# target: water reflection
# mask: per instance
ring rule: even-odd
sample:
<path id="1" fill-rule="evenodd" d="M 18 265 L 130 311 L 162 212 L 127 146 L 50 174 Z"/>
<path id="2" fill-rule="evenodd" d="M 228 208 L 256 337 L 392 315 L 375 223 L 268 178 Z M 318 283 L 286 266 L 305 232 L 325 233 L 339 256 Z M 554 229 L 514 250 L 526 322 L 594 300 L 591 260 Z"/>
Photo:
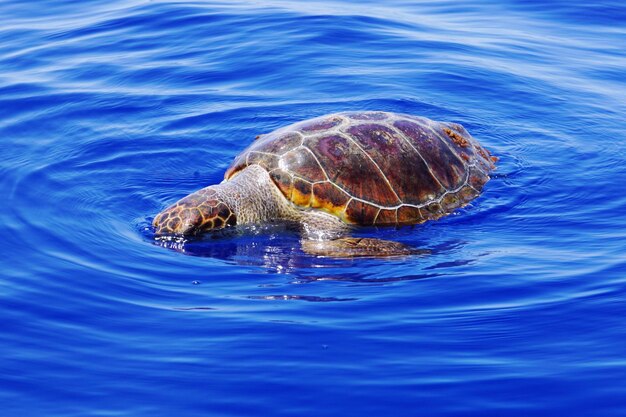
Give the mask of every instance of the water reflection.
<path id="1" fill-rule="evenodd" d="M 269 272 L 280 273 L 285 273 L 301 267 L 310 266 L 306 254 L 301 251 L 299 239 L 296 234 L 290 233 L 284 226 L 268 225 L 266 226 L 238 227 L 217 233 L 208 234 L 200 238 L 168 237 L 153 238 L 154 244 L 186 255 L 218 259 L 242 265 L 261 267 Z"/>
<path id="2" fill-rule="evenodd" d="M 371 261 L 377 259 L 383 262 L 403 262 L 410 263 L 414 260 L 424 258 L 432 255 L 434 251 L 429 248 L 420 248 L 423 244 L 406 243 L 413 248 L 412 254 L 379 258 L 375 257 L 351 258 L 320 256 L 306 252 L 301 243 L 299 234 L 289 225 L 269 224 L 271 225 L 239 226 L 208 234 L 200 238 L 176 237 L 156 237 L 152 235 L 148 235 L 155 245 L 186 255 L 224 260 L 235 264 L 261 267 L 269 272 L 278 273 L 290 273 L 307 268 L 347 267 L 361 264 L 365 261 Z M 373 235 L 367 237 L 394 238 L 392 230 Z M 438 247 L 437 251 L 458 247 L 458 242 Z"/>
<path id="3" fill-rule="evenodd" d="M 358 230 L 359 235 L 399 241 L 413 247 L 426 248 L 416 255 L 386 258 L 334 258 L 314 256 L 302 250 L 299 234 L 287 225 L 271 224 L 262 226 L 234 227 L 219 233 L 212 233 L 196 239 L 177 238 L 151 239 L 155 244 L 182 254 L 220 260 L 239 266 L 252 266 L 257 273 L 266 274 L 269 280 L 257 283 L 255 291 L 233 294 L 235 298 L 275 303 L 287 301 L 305 301 L 311 303 L 327 303 L 364 300 L 363 287 L 392 287 L 398 283 L 454 276 L 459 274 L 465 268 L 476 263 L 479 258 L 485 255 L 484 251 L 474 253 L 468 252 L 468 242 L 462 238 L 450 237 L 444 228 L 434 227 L 367 230 Z M 192 311 L 209 310 L 210 307 L 182 306 L 176 310 Z"/>
<path id="4" fill-rule="evenodd" d="M 443 276 L 448 274 L 440 273 L 430 273 L 426 274 L 414 274 L 390 277 L 374 277 L 366 275 L 357 274 L 328 276 L 303 276 L 292 282 L 294 284 L 302 284 L 325 281 L 331 281 L 370 284 L 380 284 L 405 281 L 412 281 Z"/>
<path id="5" fill-rule="evenodd" d="M 266 300 L 273 301 L 278 300 L 285 301 L 296 300 L 312 302 L 324 302 L 347 301 L 355 301 L 359 298 L 349 298 L 331 297 L 327 297 L 304 295 L 295 295 L 283 294 L 281 295 L 274 295 L 252 296 L 248 296 L 247 299 Z"/>

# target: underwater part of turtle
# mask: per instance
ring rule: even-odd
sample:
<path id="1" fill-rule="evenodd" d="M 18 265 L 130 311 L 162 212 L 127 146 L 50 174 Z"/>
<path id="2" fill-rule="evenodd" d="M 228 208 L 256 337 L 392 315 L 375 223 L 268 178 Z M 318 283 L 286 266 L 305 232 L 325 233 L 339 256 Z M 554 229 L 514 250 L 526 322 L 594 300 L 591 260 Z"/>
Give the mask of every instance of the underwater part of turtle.
<path id="1" fill-rule="evenodd" d="M 317 255 L 347 257 L 407 255 L 418 252 L 400 243 L 372 238 L 353 238 L 348 235 L 354 226 L 395 226 L 421 223 L 442 217 L 465 205 L 478 196 L 489 179 L 497 158 L 484 148 L 459 124 L 434 121 L 423 117 L 377 111 L 337 113 L 297 123 L 260 136 L 233 161 L 221 183 L 204 188 L 185 197 L 156 216 L 153 222 L 156 235 L 196 235 L 233 225 L 283 221 L 299 225 L 302 233 L 304 251 Z"/>

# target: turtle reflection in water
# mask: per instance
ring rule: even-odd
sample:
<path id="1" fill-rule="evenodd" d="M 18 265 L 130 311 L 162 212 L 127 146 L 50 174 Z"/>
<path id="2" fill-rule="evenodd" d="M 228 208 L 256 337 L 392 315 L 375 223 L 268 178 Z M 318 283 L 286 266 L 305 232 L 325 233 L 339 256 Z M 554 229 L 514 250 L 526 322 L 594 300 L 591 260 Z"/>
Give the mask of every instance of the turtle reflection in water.
<path id="1" fill-rule="evenodd" d="M 373 238 L 355 238 L 348 235 L 354 226 L 392 226 L 416 224 L 440 218 L 465 205 L 479 195 L 487 181 L 497 159 L 484 148 L 459 124 L 432 121 L 426 118 L 385 112 L 346 112 L 321 117 L 294 124 L 261 136 L 233 161 L 222 183 L 204 188 L 180 200 L 156 216 L 153 223 L 157 235 L 195 235 L 235 225 L 282 221 L 296 224 L 301 228 L 303 249 L 312 254 L 341 257 L 407 255 L 415 251 L 401 243 Z"/>

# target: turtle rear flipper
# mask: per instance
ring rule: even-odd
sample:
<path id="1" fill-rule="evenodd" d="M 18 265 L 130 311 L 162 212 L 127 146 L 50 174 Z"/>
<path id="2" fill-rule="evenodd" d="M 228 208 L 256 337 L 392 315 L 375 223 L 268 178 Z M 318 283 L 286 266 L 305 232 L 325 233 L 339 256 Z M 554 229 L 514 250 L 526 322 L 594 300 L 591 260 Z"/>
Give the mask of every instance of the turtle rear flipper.
<path id="1" fill-rule="evenodd" d="M 369 257 L 392 257 L 429 254 L 429 250 L 413 248 L 398 242 L 373 238 L 344 237 L 332 240 L 316 240 L 304 239 L 301 241 L 303 250 L 311 255 L 340 258 Z"/>

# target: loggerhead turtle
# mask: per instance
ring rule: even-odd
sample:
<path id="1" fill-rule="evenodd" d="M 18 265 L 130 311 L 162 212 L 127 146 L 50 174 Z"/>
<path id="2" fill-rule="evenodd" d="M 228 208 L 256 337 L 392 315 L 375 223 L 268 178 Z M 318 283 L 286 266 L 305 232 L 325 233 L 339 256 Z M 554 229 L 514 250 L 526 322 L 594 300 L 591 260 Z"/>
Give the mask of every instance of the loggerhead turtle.
<path id="1" fill-rule="evenodd" d="M 459 124 L 439 122 L 422 117 L 378 111 L 336 113 L 297 123 L 261 136 L 233 161 L 221 183 L 204 188 L 185 197 L 156 216 L 153 223 L 157 235 L 194 235 L 238 224 L 284 221 L 299 225 L 303 235 L 303 247 L 309 253 L 332 256 L 382 256 L 408 254 L 413 250 L 400 243 L 378 239 L 349 237 L 349 231 L 354 225 L 369 226 L 392 226 L 421 223 L 447 215 L 477 197 L 488 180 L 497 160 Z"/>

